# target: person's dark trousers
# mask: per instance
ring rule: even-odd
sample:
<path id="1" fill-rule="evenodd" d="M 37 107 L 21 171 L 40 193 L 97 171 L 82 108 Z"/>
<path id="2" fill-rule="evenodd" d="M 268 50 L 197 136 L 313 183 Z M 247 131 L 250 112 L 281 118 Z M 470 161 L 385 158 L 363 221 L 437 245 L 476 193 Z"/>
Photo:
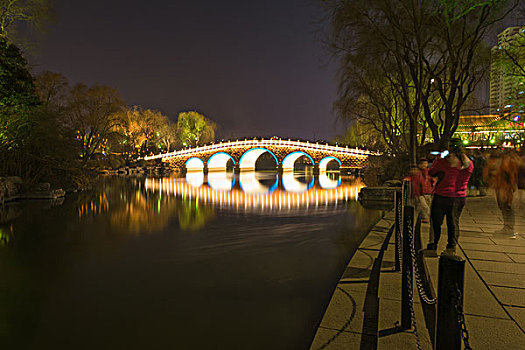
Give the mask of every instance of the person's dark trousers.
<path id="1" fill-rule="evenodd" d="M 456 226 L 455 224 L 454 213 L 456 198 L 442 196 L 435 194 L 432 202 L 431 209 L 431 221 L 434 232 L 434 244 L 430 243 L 427 248 L 435 250 L 437 247 L 441 234 L 441 226 L 446 215 L 447 224 L 447 228 L 449 239 L 456 236 L 455 230 Z"/>
<path id="2" fill-rule="evenodd" d="M 452 234 L 447 223 L 448 239 L 447 248 L 454 248 L 457 244 L 460 233 L 459 224 L 459 220 L 464 207 L 466 202 L 466 197 L 459 197 L 454 200 L 453 212 L 454 220 L 454 229 Z"/>

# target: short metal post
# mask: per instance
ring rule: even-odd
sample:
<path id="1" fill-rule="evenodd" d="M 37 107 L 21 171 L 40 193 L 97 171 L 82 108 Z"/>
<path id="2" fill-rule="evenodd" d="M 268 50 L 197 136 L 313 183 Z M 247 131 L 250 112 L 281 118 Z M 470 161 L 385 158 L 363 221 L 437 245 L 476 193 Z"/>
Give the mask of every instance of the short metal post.
<path id="1" fill-rule="evenodd" d="M 402 253 L 403 259 L 402 278 L 401 313 L 401 327 L 404 329 L 411 329 L 412 325 L 411 316 L 411 300 L 410 300 L 413 276 L 413 269 L 411 253 L 410 238 L 412 234 L 413 227 L 414 207 L 408 205 L 404 207 L 403 230 L 403 249 Z"/>
<path id="2" fill-rule="evenodd" d="M 461 350 L 461 327 L 459 321 L 458 309 L 462 310 L 463 300 L 464 276 L 465 260 L 457 256 L 441 255 L 439 261 L 438 297 L 437 318 L 436 343 L 435 350 Z M 455 307 L 459 304 L 461 308 Z"/>
<path id="3" fill-rule="evenodd" d="M 395 233 L 394 231 L 395 239 L 395 271 L 400 271 L 400 258 L 399 254 L 400 250 L 401 222 L 401 192 L 397 191 L 394 194 L 395 217 Z"/>

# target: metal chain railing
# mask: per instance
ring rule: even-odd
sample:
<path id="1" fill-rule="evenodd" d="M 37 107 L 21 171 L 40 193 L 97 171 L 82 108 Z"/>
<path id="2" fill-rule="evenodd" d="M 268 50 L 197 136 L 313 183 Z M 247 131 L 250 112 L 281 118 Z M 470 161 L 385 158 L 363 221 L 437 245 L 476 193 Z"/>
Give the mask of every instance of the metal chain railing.
<path id="1" fill-rule="evenodd" d="M 408 204 L 410 188 L 405 181 L 402 188 L 401 200 L 396 202 L 398 216 L 396 218 L 399 223 L 400 231 L 395 233 L 400 235 L 399 238 L 401 242 L 401 233 L 406 234 L 410 251 L 410 257 L 412 261 L 413 269 L 417 289 L 420 296 L 424 303 L 431 305 L 436 305 L 438 297 L 430 297 L 424 286 L 424 280 L 422 274 L 423 267 L 418 264 L 417 254 L 415 250 L 414 239 L 414 225 L 409 225 L 405 228 L 403 219 L 405 210 L 405 206 L 410 205 Z M 457 321 L 460 328 L 462 341 L 463 341 L 465 350 L 472 350 L 469 341 L 469 333 L 466 325 L 464 313 L 461 290 L 456 283 L 453 293 L 454 306 L 457 316 Z M 416 318 L 414 309 L 413 292 L 413 281 L 409 277 L 407 281 L 408 291 L 408 297 L 410 312 L 410 316 L 413 327 L 413 332 L 416 337 L 417 350 L 421 350 L 421 345 L 416 322 Z M 400 258 L 402 250 L 400 243 L 397 248 Z M 409 269 L 411 266 L 402 267 Z M 408 277 L 411 274 L 407 273 Z"/>
<path id="2" fill-rule="evenodd" d="M 402 237 L 401 233 L 403 232 L 403 210 L 404 206 L 403 201 L 403 197 L 401 194 L 401 197 L 399 201 L 397 201 L 396 205 L 398 206 L 397 215 L 398 225 L 399 229 L 396 233 L 397 237 L 397 249 L 398 255 L 397 255 L 400 268 L 402 268 Z"/>
<path id="3" fill-rule="evenodd" d="M 420 296 L 423 301 L 428 304 L 432 305 L 437 303 L 437 297 L 431 298 L 427 293 L 423 285 L 423 279 L 420 272 L 421 268 L 418 263 L 415 250 L 413 233 L 410 231 L 408 231 L 412 233 L 409 237 L 411 252 L 412 262 L 414 267 L 414 271 L 417 289 Z"/>
<path id="4" fill-rule="evenodd" d="M 462 302 L 462 294 L 460 289 L 456 284 L 455 288 L 456 290 L 455 297 L 455 301 L 456 301 L 454 306 L 458 316 L 458 323 L 460 327 L 461 331 L 461 336 L 463 340 L 464 344 L 464 349 L 467 350 L 472 350 L 472 349 L 469 343 L 469 333 L 466 327 L 466 325 Z"/>
<path id="5" fill-rule="evenodd" d="M 407 282 L 410 310 L 410 315 L 413 327 L 413 332 L 416 338 L 417 350 L 421 350 L 421 347 L 415 314 L 413 298 L 413 281 L 409 278 Z M 409 225 L 406 229 L 406 231 L 404 231 L 408 233 L 408 237 L 411 247 L 412 245 L 413 229 L 413 225 Z M 408 269 L 410 268 L 410 264 L 407 264 L 406 268 Z M 410 276 L 412 274 L 406 274 Z"/>

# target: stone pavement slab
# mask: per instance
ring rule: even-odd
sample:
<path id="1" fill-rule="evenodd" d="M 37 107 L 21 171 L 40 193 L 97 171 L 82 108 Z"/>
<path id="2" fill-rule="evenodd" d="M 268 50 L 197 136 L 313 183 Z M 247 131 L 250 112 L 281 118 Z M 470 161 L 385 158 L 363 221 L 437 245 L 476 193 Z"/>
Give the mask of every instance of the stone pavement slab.
<path id="1" fill-rule="evenodd" d="M 485 244 L 471 243 L 463 243 L 461 236 L 459 240 L 463 250 L 468 251 L 474 250 L 475 251 L 490 251 L 501 252 L 512 253 L 525 254 L 525 247 L 515 246 L 505 246 Z"/>
<path id="2" fill-rule="evenodd" d="M 507 309 L 509 312 L 518 323 L 522 325 L 525 324 L 525 308 L 517 307 L 508 307 Z"/>
<path id="3" fill-rule="evenodd" d="M 482 278 L 488 285 L 497 286 L 502 286 L 520 288 L 525 288 L 525 278 L 516 278 L 515 274 L 509 273 L 501 273 L 495 272 L 481 271 L 480 274 Z"/>
<path id="4" fill-rule="evenodd" d="M 470 251 L 469 250 L 468 255 L 470 259 L 479 260 L 495 261 L 506 262 L 515 262 L 505 253 L 501 252 L 497 252 L 475 251 Z"/>
<path id="5" fill-rule="evenodd" d="M 508 255 L 514 262 L 521 263 L 525 263 L 525 254 L 519 254 L 507 253 L 507 257 Z"/>
<path id="6" fill-rule="evenodd" d="M 505 305 L 524 307 L 525 308 L 525 288 L 508 287 L 492 286 L 491 289 L 494 293 L 500 302 Z"/>
<path id="7" fill-rule="evenodd" d="M 483 271 L 502 272 L 513 273 L 519 275 L 525 275 L 525 267 L 520 264 L 509 262 L 503 262 L 480 260 L 472 260 L 471 262 L 477 270 Z M 525 278 L 525 276 L 521 276 L 523 277 L 518 278 Z"/>
<path id="8" fill-rule="evenodd" d="M 524 349 L 525 337 L 518 327 L 515 322 L 507 319 L 497 319 L 470 315 L 466 315 L 466 322 L 469 333 L 469 338 L 471 347 L 476 350 L 517 349 Z"/>

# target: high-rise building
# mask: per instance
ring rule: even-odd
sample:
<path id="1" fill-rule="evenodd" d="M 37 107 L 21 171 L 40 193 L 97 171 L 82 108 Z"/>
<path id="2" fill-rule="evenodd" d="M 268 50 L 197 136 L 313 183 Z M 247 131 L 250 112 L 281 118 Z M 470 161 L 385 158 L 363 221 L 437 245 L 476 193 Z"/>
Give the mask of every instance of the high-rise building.
<path id="1" fill-rule="evenodd" d="M 498 40 L 498 44 L 492 48 L 491 53 L 490 99 L 490 114 L 505 116 L 516 113 L 523 114 L 522 108 L 525 103 L 525 83 L 522 75 L 520 79 L 519 69 L 505 58 L 510 49 L 514 54 L 520 52 L 517 56 L 520 61 L 525 59 L 525 52 L 522 53 L 517 50 L 525 50 L 525 27 L 519 26 L 507 28 L 497 36 Z M 525 65 L 525 61 L 519 63 Z"/>

